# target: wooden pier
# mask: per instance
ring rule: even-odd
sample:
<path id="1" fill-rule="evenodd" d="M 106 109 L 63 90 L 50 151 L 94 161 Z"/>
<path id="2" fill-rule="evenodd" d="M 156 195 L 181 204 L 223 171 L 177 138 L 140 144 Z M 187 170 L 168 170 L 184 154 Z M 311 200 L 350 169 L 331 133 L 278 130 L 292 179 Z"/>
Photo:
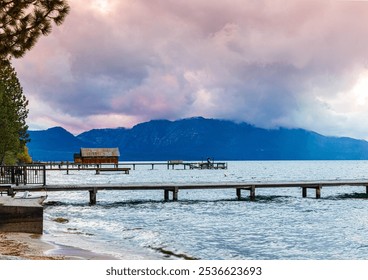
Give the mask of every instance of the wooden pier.
<path id="1" fill-rule="evenodd" d="M 273 189 L 288 188 L 300 188 L 302 191 L 302 197 L 307 197 L 307 190 L 310 189 L 314 190 L 316 199 L 321 198 L 321 190 L 325 187 L 360 186 L 365 188 L 365 193 L 368 194 L 368 180 L 364 181 L 354 181 L 356 180 L 346 181 L 332 180 L 330 181 L 312 181 L 290 182 L 241 182 L 207 183 L 178 184 L 172 183 L 159 184 L 147 183 L 142 184 L 110 185 L 63 185 L 17 186 L 6 187 L 1 191 L 6 191 L 8 195 L 14 196 L 18 192 L 53 192 L 60 191 L 64 192 L 73 191 L 89 191 L 89 201 L 91 205 L 96 204 L 98 191 L 115 191 L 138 190 L 161 190 L 164 194 L 164 200 L 166 201 L 170 200 L 170 193 L 172 201 L 177 201 L 179 192 L 181 190 L 195 190 L 202 189 L 206 190 L 217 189 L 234 189 L 237 197 L 241 201 L 243 191 L 249 192 L 249 197 L 250 201 L 256 201 L 256 190 L 259 189 L 269 188 Z"/>
<path id="2" fill-rule="evenodd" d="M 229 168 L 227 162 L 223 162 L 211 161 L 190 162 L 179 160 L 171 160 L 166 162 L 120 162 L 117 164 L 84 164 L 80 163 L 60 162 L 48 162 L 42 163 L 46 168 L 47 171 L 66 171 L 69 175 L 69 171 L 78 170 L 94 170 L 106 168 L 111 169 L 110 171 L 122 171 L 122 168 L 126 168 L 128 174 L 131 169 L 135 170 L 139 166 L 147 166 L 154 170 L 158 166 L 162 166 L 167 167 L 168 171 L 170 169 L 225 169 Z"/>
<path id="3" fill-rule="evenodd" d="M 115 167 L 109 168 L 100 167 L 96 168 L 96 174 L 100 174 L 102 172 L 120 172 L 118 171 L 125 173 L 125 174 L 129 174 L 130 168 L 121 168 Z"/>
<path id="4" fill-rule="evenodd" d="M 91 170 L 97 172 L 94 174 L 99 174 L 106 171 L 111 172 L 122 172 L 128 175 L 131 168 L 129 168 L 119 167 L 118 165 L 106 164 L 86 164 L 66 163 L 46 163 L 48 164 L 44 164 L 46 171 L 65 171 L 68 175 L 70 171 L 86 171 Z"/>

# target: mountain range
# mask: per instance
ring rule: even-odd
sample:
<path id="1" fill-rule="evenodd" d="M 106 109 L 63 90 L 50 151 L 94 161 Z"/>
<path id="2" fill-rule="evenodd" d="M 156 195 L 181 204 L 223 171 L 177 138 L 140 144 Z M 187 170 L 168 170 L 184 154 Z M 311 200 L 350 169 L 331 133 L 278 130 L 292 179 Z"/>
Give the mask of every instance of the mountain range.
<path id="1" fill-rule="evenodd" d="M 46 130 L 36 131 L 29 131 L 31 141 L 28 145 L 29 151 L 34 161 L 73 161 L 73 154 L 79 152 L 80 148 L 87 148 L 102 147 L 106 148 L 119 147 L 121 161 L 135 161 L 188 160 L 203 160 L 209 157 L 215 160 L 347 160 L 368 159 L 368 141 L 344 137 L 334 137 L 324 136 L 315 132 L 302 129 L 290 129 L 286 128 L 268 129 L 259 128 L 246 123 L 238 123 L 226 120 L 212 119 L 207 119 L 200 117 L 172 121 L 164 120 L 154 120 L 139 124 L 129 129 L 125 128 L 105 129 L 93 129 L 75 136 L 61 127 L 54 127 Z"/>

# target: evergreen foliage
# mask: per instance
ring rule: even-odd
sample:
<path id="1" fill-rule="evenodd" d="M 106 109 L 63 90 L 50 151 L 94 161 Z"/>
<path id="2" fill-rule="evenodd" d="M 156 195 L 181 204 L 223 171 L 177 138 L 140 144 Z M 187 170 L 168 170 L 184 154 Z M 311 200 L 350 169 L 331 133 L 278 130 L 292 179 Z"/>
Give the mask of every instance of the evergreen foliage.
<path id="1" fill-rule="evenodd" d="M 24 95 L 15 71 L 10 62 L 12 57 L 17 58 L 21 57 L 34 46 L 40 36 L 50 34 L 52 27 L 52 23 L 59 25 L 63 22 L 70 9 L 66 0 L 1 0 L 0 3 L 0 165 L 5 164 L 14 164 L 18 162 L 23 162 L 28 163 L 31 161 L 26 144 L 29 140 L 29 136 L 27 133 L 26 119 L 28 114 L 28 101 Z"/>
<path id="2" fill-rule="evenodd" d="M 31 49 L 41 35 L 48 35 L 51 31 L 52 27 L 52 23 L 59 25 L 63 22 L 70 9 L 69 6 L 65 0 L 0 0 L 0 58 L 7 59 L 11 57 L 17 58 L 23 56 L 26 51 Z"/>
<path id="3" fill-rule="evenodd" d="M 14 164 L 15 159 L 26 151 L 25 146 L 28 141 L 29 136 L 27 132 L 28 128 L 26 124 L 26 120 L 28 113 L 28 101 L 23 94 L 23 90 L 20 84 L 15 71 L 8 60 L 0 60 L 0 165 L 8 163 L 9 164 Z"/>

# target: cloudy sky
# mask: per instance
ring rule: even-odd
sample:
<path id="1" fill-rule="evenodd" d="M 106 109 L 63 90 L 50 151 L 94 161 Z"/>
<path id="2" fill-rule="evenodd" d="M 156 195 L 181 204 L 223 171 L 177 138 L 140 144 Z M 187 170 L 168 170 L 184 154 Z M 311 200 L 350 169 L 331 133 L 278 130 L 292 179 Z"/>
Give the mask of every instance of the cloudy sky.
<path id="1" fill-rule="evenodd" d="M 62 126 L 75 134 L 94 128 L 117 127 L 131 127 L 137 123 L 154 119 L 167 119 L 172 120 L 195 116 L 242 121 L 264 128 L 287 127 L 298 127 L 316 131 L 326 135 L 347 136 L 368 139 L 368 2 L 362 1 L 193 0 L 69 0 L 71 12 L 62 26 L 54 28 L 50 36 L 41 38 L 36 46 L 21 59 L 13 61 L 27 97 L 30 101 L 30 112 L 28 122 L 31 129 L 43 129 L 55 126 Z"/>

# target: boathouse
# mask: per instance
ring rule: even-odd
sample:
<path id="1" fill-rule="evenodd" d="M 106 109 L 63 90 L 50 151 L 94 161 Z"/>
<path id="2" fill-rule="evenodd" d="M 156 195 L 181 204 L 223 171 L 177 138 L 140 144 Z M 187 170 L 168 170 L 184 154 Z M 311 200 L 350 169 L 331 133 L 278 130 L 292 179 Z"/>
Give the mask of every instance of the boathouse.
<path id="1" fill-rule="evenodd" d="M 120 153 L 118 148 L 81 148 L 79 154 L 74 154 L 74 163 L 91 164 L 98 164 L 107 163 L 118 164 Z"/>

